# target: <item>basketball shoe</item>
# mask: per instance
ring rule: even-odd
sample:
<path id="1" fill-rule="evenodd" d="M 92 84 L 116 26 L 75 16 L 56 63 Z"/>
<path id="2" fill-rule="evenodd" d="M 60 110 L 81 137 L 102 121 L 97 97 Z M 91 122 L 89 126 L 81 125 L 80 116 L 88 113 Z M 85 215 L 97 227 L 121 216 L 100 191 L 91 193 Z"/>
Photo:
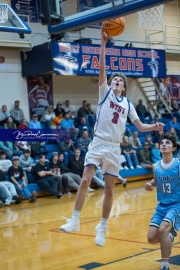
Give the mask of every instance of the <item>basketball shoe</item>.
<path id="1" fill-rule="evenodd" d="M 108 227 L 104 225 L 100 225 L 102 224 L 100 223 L 96 226 L 95 231 L 96 229 L 96 236 L 95 241 L 96 245 L 100 246 L 100 247 L 104 246 L 105 242 L 105 235 L 108 234 L 109 234 L 108 229 Z"/>
<path id="2" fill-rule="evenodd" d="M 75 231 L 80 231 L 80 222 L 79 218 L 72 216 L 71 218 L 66 220 L 66 224 L 65 224 L 61 226 L 60 226 L 59 230 L 70 233 L 70 232 Z"/>

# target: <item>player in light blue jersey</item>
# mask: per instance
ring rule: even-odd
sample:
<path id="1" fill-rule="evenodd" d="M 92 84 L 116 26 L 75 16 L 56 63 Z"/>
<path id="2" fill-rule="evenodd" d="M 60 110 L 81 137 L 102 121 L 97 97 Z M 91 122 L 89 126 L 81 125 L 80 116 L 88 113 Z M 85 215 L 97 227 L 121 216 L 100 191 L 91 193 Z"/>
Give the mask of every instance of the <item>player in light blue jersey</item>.
<path id="1" fill-rule="evenodd" d="M 157 188 L 157 199 L 159 203 L 157 206 L 155 211 L 151 220 L 147 238 L 149 243 L 153 244 L 160 243 L 162 260 L 161 270 L 170 270 L 169 265 L 169 257 L 171 253 L 172 243 L 177 233 L 180 228 L 180 160 L 173 157 L 173 154 L 176 149 L 176 138 L 167 134 L 163 134 L 161 138 L 160 145 L 160 149 L 162 156 L 162 160 L 155 163 L 154 170 L 154 179 L 150 182 L 146 183 L 145 190 L 151 191 L 155 185 Z"/>

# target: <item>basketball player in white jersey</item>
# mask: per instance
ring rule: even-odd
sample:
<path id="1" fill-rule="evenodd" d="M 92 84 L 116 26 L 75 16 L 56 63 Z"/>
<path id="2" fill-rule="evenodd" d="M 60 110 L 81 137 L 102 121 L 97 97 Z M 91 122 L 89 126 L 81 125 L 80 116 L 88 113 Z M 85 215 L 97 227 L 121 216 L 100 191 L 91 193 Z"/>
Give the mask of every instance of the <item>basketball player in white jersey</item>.
<path id="1" fill-rule="evenodd" d="M 149 191 L 153 189 L 154 186 L 157 186 L 157 196 L 158 204 L 151 220 L 149 229 L 148 234 L 148 239 L 149 243 L 153 244 L 160 243 L 161 249 L 162 262 L 160 270 L 170 270 L 169 265 L 169 257 L 171 253 L 172 243 L 177 233 L 180 228 L 180 160 L 173 157 L 173 153 L 176 149 L 176 137 L 169 135 L 165 134 L 161 136 L 160 146 L 160 150 L 162 154 L 162 160 L 155 163 L 154 174 L 155 178 L 150 182 L 146 183 L 145 189 Z"/>
<path id="2" fill-rule="evenodd" d="M 123 74 L 119 73 L 113 74 L 109 82 L 110 88 L 108 87 L 107 82 L 105 57 L 106 49 L 106 43 L 108 38 L 102 30 L 101 39 L 100 65 L 99 84 L 99 100 L 97 114 L 97 120 L 95 125 L 93 141 L 90 143 L 88 151 L 85 158 L 84 171 L 79 189 L 78 190 L 75 203 L 73 215 L 66 223 L 60 227 L 60 230 L 67 232 L 78 231 L 80 230 L 80 213 L 85 201 L 86 192 L 90 184 L 95 171 L 99 164 L 102 164 L 102 170 L 105 175 L 105 184 L 104 193 L 105 195 L 102 210 L 102 218 L 100 223 L 96 227 L 96 232 L 97 234 L 95 240 L 96 245 L 103 246 L 105 242 L 105 235 L 108 229 L 107 224 L 113 201 L 114 186 L 116 178 L 119 174 L 120 146 L 121 138 L 125 130 L 125 126 L 128 115 L 132 121 L 140 131 L 162 130 L 163 124 L 159 123 L 150 125 L 144 124 L 140 121 L 134 107 L 123 94 L 127 87 L 127 79 Z"/>

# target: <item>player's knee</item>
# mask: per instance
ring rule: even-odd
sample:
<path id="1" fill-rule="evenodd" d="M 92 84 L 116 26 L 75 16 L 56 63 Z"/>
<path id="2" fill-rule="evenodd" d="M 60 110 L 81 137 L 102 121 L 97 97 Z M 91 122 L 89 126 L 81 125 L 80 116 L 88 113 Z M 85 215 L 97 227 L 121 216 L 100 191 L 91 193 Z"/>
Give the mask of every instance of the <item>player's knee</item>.
<path id="1" fill-rule="evenodd" d="M 90 181 L 86 178 L 82 178 L 81 183 L 82 188 L 88 188 L 90 184 Z"/>
<path id="2" fill-rule="evenodd" d="M 162 222 L 159 228 L 159 235 L 160 237 L 166 235 L 168 235 L 170 232 L 172 227 L 171 223 L 166 222 Z"/>
<path id="3" fill-rule="evenodd" d="M 149 234 L 147 236 L 147 240 L 150 244 L 154 244 L 157 243 L 157 237 L 153 236 L 155 235 Z"/>

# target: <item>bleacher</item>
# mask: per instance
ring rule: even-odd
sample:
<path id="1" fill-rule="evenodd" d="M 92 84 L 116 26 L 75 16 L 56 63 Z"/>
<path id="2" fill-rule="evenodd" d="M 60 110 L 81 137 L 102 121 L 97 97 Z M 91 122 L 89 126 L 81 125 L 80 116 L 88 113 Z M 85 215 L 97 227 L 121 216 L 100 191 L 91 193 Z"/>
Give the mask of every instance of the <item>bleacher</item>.
<path id="1" fill-rule="evenodd" d="M 152 169 L 140 168 L 142 169 L 136 168 L 134 169 L 130 170 L 122 170 L 120 171 L 120 175 L 128 180 L 128 182 L 135 181 L 137 181 L 147 179 L 152 179 L 153 177 L 153 173 Z M 45 146 L 45 150 L 47 151 L 46 158 L 47 159 L 49 160 L 51 157 L 53 152 L 58 152 L 58 145 L 54 143 L 47 143 Z M 41 196 L 48 195 L 48 192 L 42 192 L 37 184 L 35 178 L 33 183 L 28 184 L 28 187 L 31 192 L 35 190 L 36 191 L 38 192 L 38 196 Z M 142 132 L 138 131 L 135 125 L 129 125 L 128 127 L 132 133 L 137 130 L 138 132 L 139 135 L 138 135 L 141 142 L 143 144 L 145 140 L 145 136 L 148 134 L 151 134 L 151 132 Z M 169 120 L 169 118 L 163 118 L 159 121 L 165 124 L 167 124 Z M 97 184 L 93 183 L 91 185 L 92 188 L 96 187 L 96 185 Z M 119 182 L 117 179 L 116 184 L 119 184 Z M 36 158 L 37 161 L 38 157 L 38 155 Z"/>

